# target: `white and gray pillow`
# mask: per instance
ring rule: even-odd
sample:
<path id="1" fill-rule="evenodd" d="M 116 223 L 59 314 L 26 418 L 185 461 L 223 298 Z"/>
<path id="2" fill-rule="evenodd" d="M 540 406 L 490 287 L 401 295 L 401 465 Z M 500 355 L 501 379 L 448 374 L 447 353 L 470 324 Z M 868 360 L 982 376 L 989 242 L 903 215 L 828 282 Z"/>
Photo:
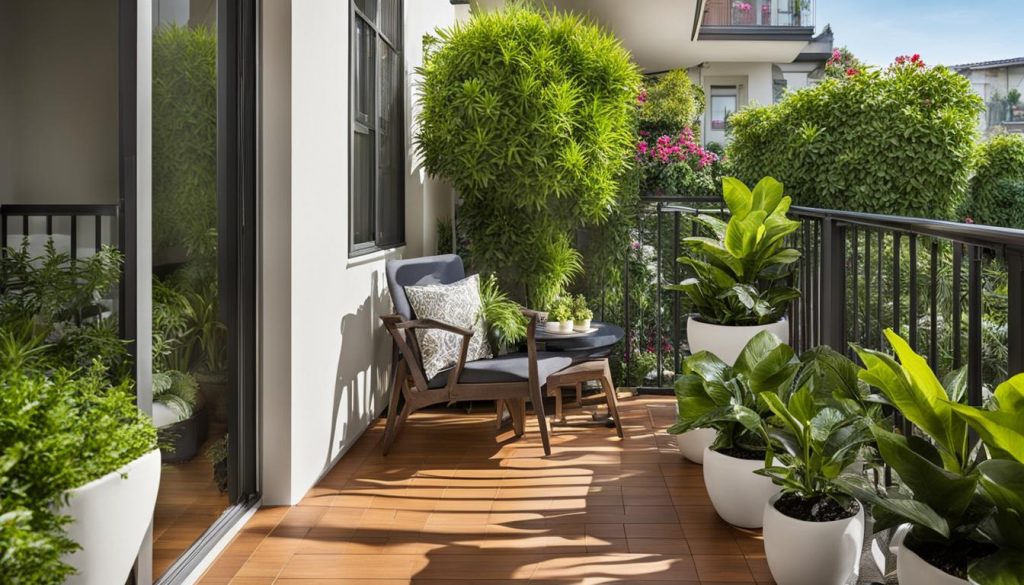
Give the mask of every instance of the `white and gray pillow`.
<path id="1" fill-rule="evenodd" d="M 419 286 L 405 286 L 405 292 L 416 318 L 433 320 L 473 331 L 473 335 L 468 344 L 467 361 L 491 358 L 492 354 L 487 338 L 486 326 L 482 317 L 478 275 L 473 275 L 454 283 Z M 426 376 L 429 380 L 442 371 L 455 366 L 458 360 L 462 336 L 441 330 L 419 329 L 417 335 Z"/>

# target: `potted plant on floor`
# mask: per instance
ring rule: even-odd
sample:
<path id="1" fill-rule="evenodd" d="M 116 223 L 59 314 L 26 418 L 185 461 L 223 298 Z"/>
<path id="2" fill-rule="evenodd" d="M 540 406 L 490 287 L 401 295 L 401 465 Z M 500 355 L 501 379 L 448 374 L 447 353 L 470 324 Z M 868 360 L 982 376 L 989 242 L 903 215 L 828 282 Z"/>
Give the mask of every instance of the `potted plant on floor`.
<path id="1" fill-rule="evenodd" d="M 668 432 L 676 434 L 703 428 L 714 428 L 717 436 L 703 454 L 703 472 L 706 490 L 718 515 L 731 524 L 746 528 L 761 528 L 765 504 L 779 491 L 769 478 L 753 473 L 764 466 L 766 460 L 771 461 L 763 419 L 773 414 L 757 396 L 761 393 L 773 393 L 788 401 L 793 381 L 800 366 L 793 350 L 768 331 L 756 335 L 743 349 L 735 365 L 731 366 L 709 352 L 704 352 L 691 356 L 684 361 L 684 373 L 676 382 L 676 393 L 680 410 L 679 420 Z"/>
<path id="2" fill-rule="evenodd" d="M 585 332 L 590 330 L 593 317 L 593 311 L 588 307 L 586 297 L 581 294 L 575 296 L 572 301 L 572 307 L 573 329 L 576 331 Z"/>
<path id="3" fill-rule="evenodd" d="M 196 455 L 200 447 L 207 439 L 209 423 L 206 407 L 198 401 L 198 384 L 191 374 L 174 370 L 163 372 L 156 372 L 153 376 L 153 421 L 158 430 L 163 461 L 167 464 L 188 461 Z"/>
<path id="4" fill-rule="evenodd" d="M 942 385 L 923 357 L 914 352 L 906 342 L 890 329 L 885 334 L 899 360 L 877 351 L 855 348 L 866 368 L 860 371 L 860 378 L 880 391 L 884 400 L 896 408 L 917 429 L 913 435 L 904 436 L 874 425 L 872 431 L 881 456 L 899 477 L 897 485 L 887 489 L 869 484 L 861 478 L 843 478 L 840 482 L 844 490 L 873 507 L 876 531 L 903 526 L 894 540 L 897 551 L 897 574 L 901 585 L 966 585 L 968 566 L 996 551 L 995 546 L 979 536 L 979 528 L 991 514 L 992 508 L 979 494 L 978 457 L 969 440 L 967 424 L 956 414 L 950 397 L 959 394 L 952 384 Z"/>
<path id="5" fill-rule="evenodd" d="M 693 253 L 678 260 L 693 270 L 695 276 L 666 288 L 683 292 L 690 300 L 696 312 L 687 320 L 687 337 L 692 354 L 707 350 L 728 364 L 732 364 L 748 341 L 762 331 L 770 331 L 784 343 L 788 341 L 788 324 L 784 316 L 789 303 L 800 296 L 799 290 L 784 284 L 794 269 L 801 252 L 785 246 L 785 237 L 800 228 L 799 222 L 788 219 L 786 215 L 791 203 L 790 197 L 783 195 L 783 185 L 771 177 L 763 178 L 752 191 L 736 178 L 726 177 L 723 181 L 723 194 L 730 213 L 729 222 L 707 215 L 697 215 L 696 220 L 708 229 L 713 237 L 698 236 L 685 238 L 682 243 Z"/>
<path id="6" fill-rule="evenodd" d="M 9 367 L 16 363 L 25 364 L 25 351 L 4 331 L 0 376 L 0 442 L 5 447 L 0 457 L 0 551 L 0 574 L 19 577 L 17 582 L 44 585 L 106 585 L 125 582 L 152 518 L 159 483 L 160 459 L 155 430 L 148 418 L 137 409 L 128 383 L 112 387 L 102 366 L 78 373 L 59 369 L 43 373 L 31 367 Z"/>
<path id="7" fill-rule="evenodd" d="M 861 447 L 871 443 L 870 420 L 840 408 L 831 397 L 832 387 L 816 388 L 810 384 L 801 387 L 785 401 L 770 391 L 758 395 L 775 415 L 768 426 L 769 447 L 776 464 L 755 472 L 768 477 L 782 490 L 764 508 L 764 543 L 767 561 L 775 581 L 784 585 L 846 585 L 852 576 L 858 575 L 864 536 L 865 512 L 862 504 L 842 491 L 835 479 L 856 461 Z"/>

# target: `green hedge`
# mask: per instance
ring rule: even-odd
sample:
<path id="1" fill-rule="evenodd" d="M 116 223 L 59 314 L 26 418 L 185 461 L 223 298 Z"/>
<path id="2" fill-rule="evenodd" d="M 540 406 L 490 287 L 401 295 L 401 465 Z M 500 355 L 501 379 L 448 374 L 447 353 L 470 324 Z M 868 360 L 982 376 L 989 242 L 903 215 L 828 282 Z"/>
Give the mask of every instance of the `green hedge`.
<path id="1" fill-rule="evenodd" d="M 961 211 L 962 215 L 971 218 L 975 223 L 1024 229 L 1024 135 L 1012 134 L 1000 134 L 978 146 L 975 173 L 970 182 L 969 194 Z"/>
<path id="2" fill-rule="evenodd" d="M 427 172 L 451 182 L 461 199 L 456 218 L 460 230 L 467 238 L 472 268 L 497 274 L 503 289 L 534 307 L 543 309 L 580 271 L 580 255 L 574 248 L 575 229 L 606 221 L 616 205 L 619 180 L 628 167 L 634 144 L 636 98 L 641 78 L 629 54 L 616 38 L 580 16 L 555 11 L 545 12 L 514 3 L 502 10 L 475 12 L 469 22 L 441 30 L 424 38 L 424 64 L 417 71 L 423 77 L 417 144 Z"/>
<path id="3" fill-rule="evenodd" d="M 705 99 L 703 89 L 692 82 L 685 70 L 677 69 L 648 80 L 638 99 L 639 111 L 639 123 L 641 134 L 656 138 L 662 135 L 676 136 L 685 129 L 690 128 L 698 138 L 700 126 L 696 123 L 704 111 Z"/>
<path id="4" fill-rule="evenodd" d="M 817 86 L 790 93 L 777 105 L 744 109 L 730 117 L 731 141 L 727 150 L 733 172 L 748 184 L 766 175 L 777 177 L 793 193 L 799 194 L 794 204 L 829 208 L 944 219 L 954 218 L 967 189 L 978 117 L 983 109 L 982 100 L 972 92 L 969 81 L 944 67 L 928 68 L 909 61 L 878 71 L 857 72 L 842 79 L 829 79 Z"/>

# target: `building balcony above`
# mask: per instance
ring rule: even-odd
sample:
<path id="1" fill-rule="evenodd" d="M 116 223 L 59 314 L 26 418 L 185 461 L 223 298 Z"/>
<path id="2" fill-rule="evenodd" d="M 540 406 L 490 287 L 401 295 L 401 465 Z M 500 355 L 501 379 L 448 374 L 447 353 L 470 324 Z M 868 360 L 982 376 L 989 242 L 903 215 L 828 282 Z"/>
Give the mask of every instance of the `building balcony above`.
<path id="1" fill-rule="evenodd" d="M 815 23 L 815 0 L 705 0 L 698 35 L 698 40 L 809 40 L 813 36 Z"/>

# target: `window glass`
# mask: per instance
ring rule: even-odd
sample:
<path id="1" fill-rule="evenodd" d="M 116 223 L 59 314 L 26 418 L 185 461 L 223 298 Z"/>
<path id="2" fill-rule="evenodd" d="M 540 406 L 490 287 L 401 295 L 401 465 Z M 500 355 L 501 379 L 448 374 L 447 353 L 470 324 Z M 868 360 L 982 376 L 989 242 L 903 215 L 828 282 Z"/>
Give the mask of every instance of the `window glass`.
<path id="1" fill-rule="evenodd" d="M 724 130 L 729 116 L 737 111 L 737 97 L 735 89 L 725 89 L 713 88 L 710 105 L 711 121 L 711 128 L 717 130 Z"/>

